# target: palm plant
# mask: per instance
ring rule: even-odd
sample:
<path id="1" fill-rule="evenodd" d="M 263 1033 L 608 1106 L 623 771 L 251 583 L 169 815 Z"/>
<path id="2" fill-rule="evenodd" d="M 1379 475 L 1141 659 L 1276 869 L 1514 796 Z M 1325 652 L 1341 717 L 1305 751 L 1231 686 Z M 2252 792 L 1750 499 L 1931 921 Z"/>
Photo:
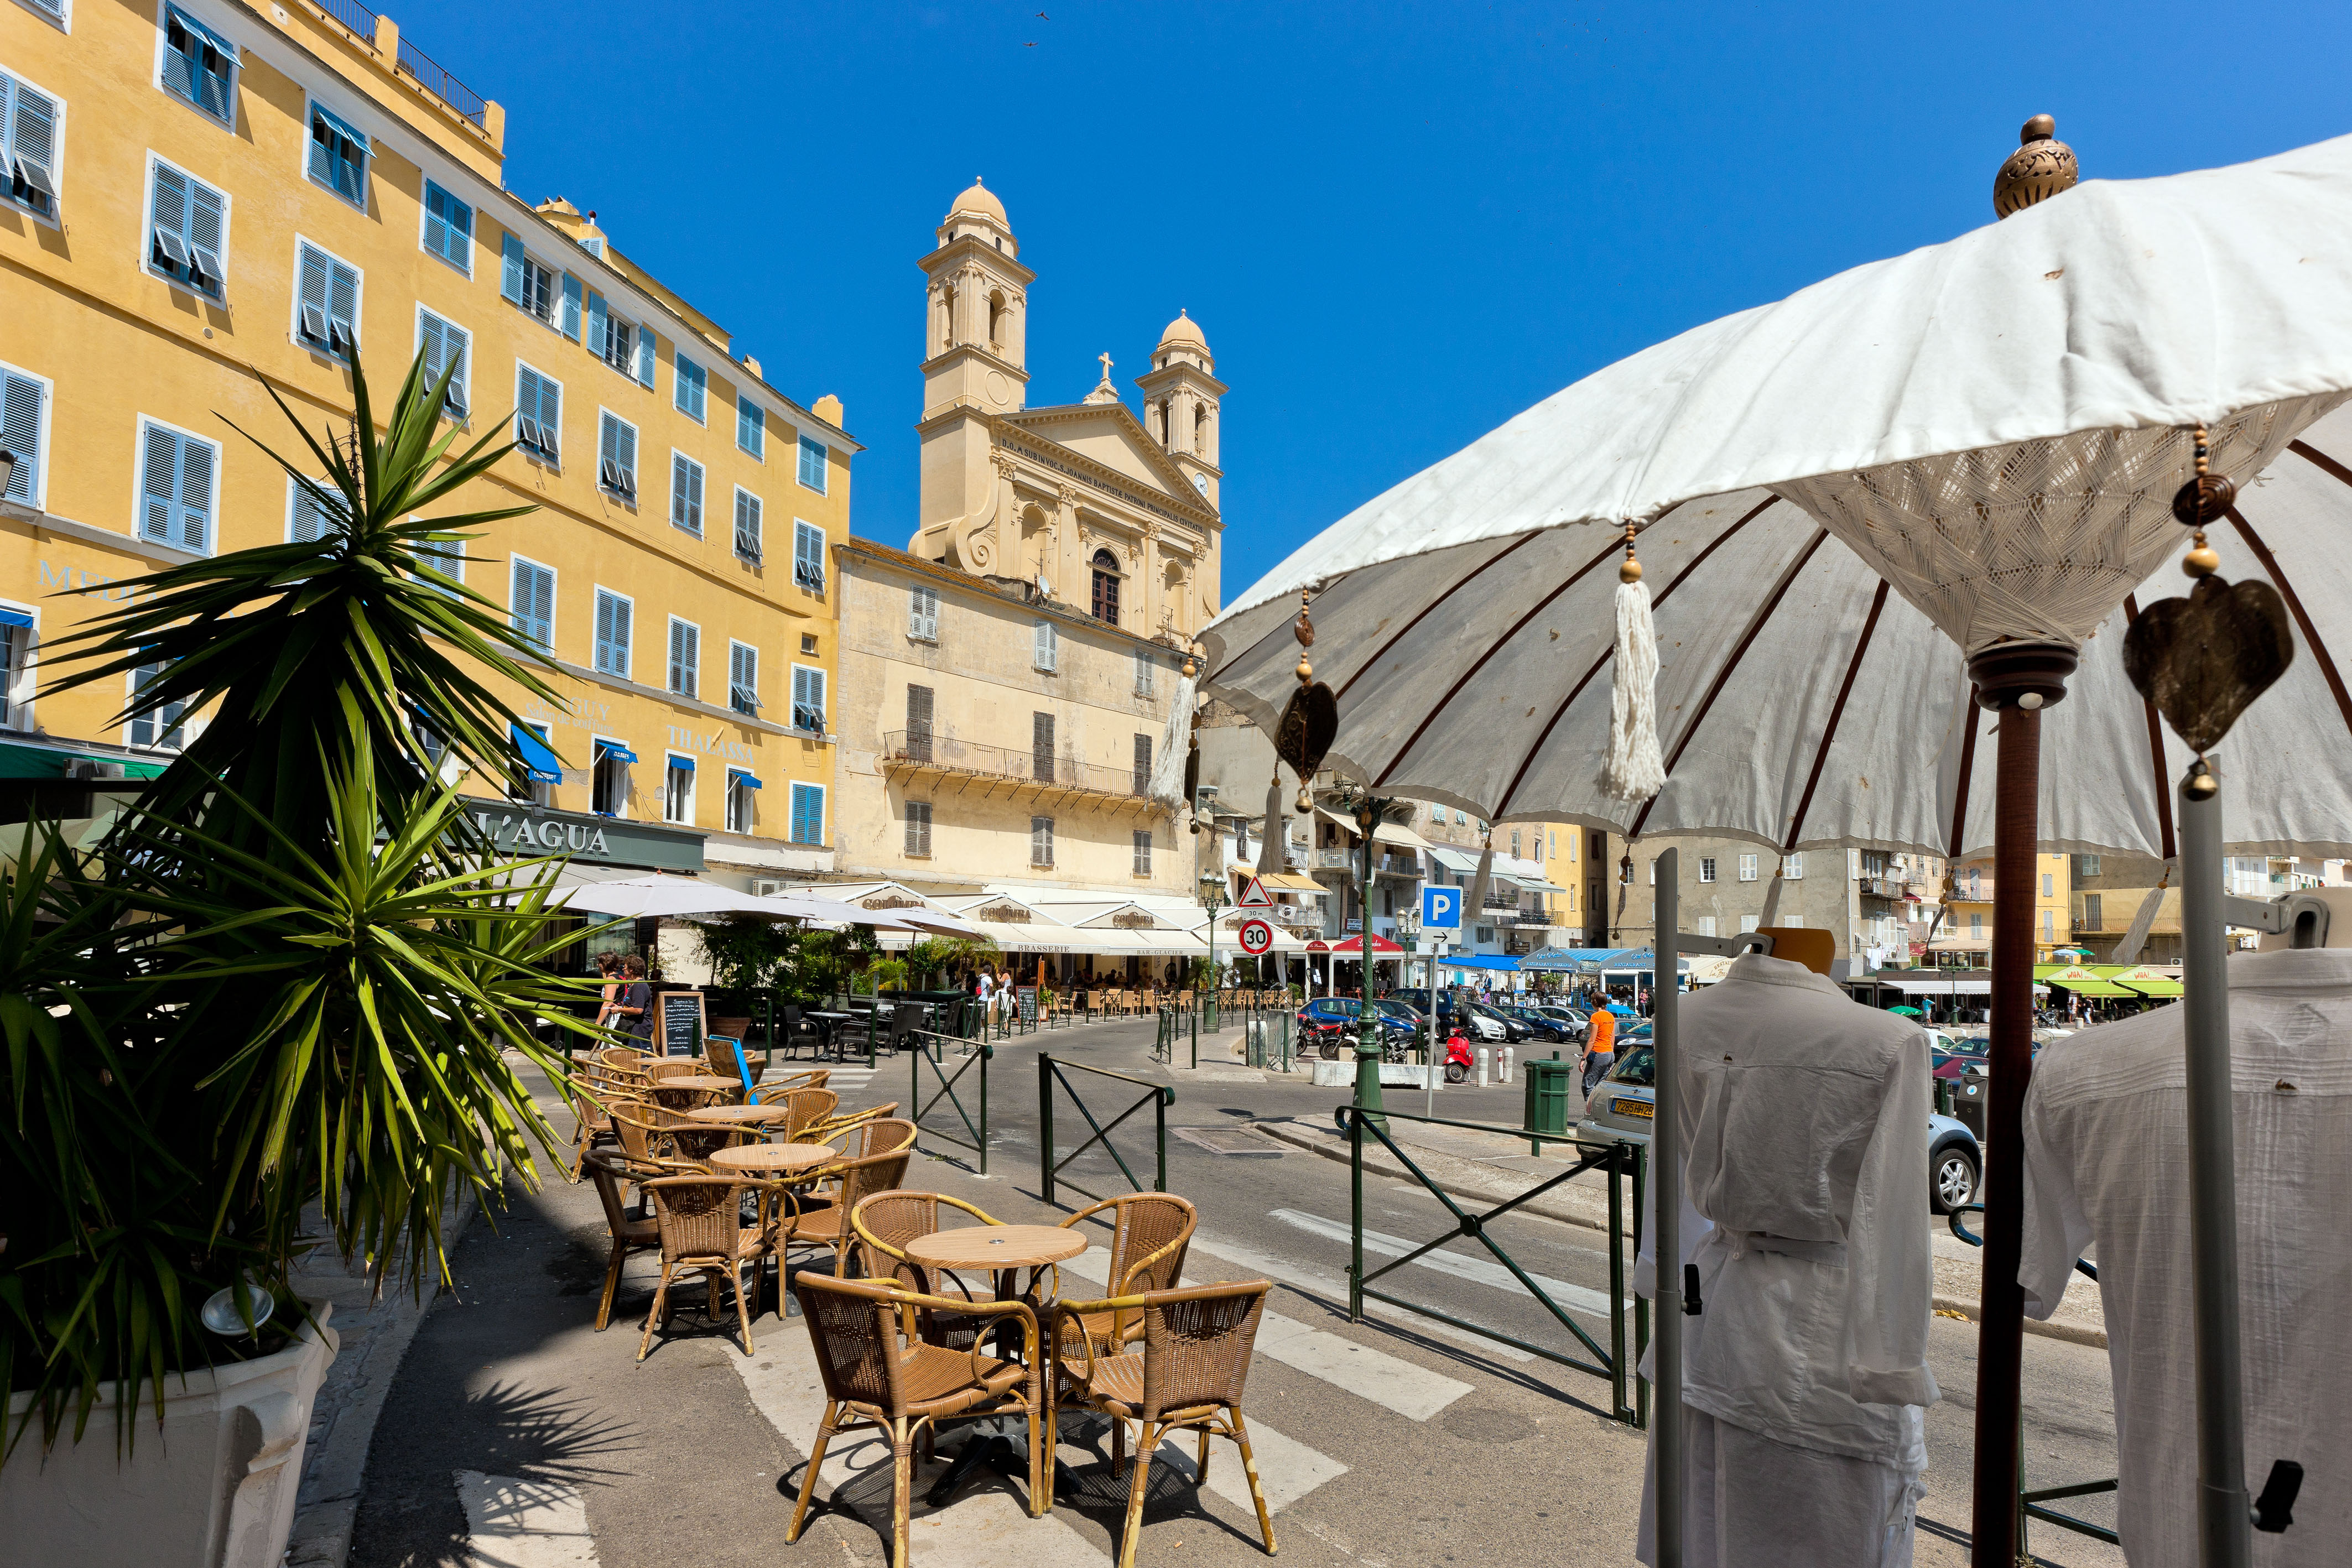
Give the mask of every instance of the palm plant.
<path id="1" fill-rule="evenodd" d="M 540 1024 L 591 1033 L 566 1010 L 580 985 L 551 978 L 551 862 L 499 862 L 467 819 L 436 751 L 504 779 L 516 768 L 511 712 L 492 681 L 552 697 L 532 668 L 541 656 L 489 601 L 439 569 L 479 525 L 530 511 L 525 507 L 411 521 L 483 474 L 508 450 L 503 426 L 459 451 L 440 420 L 446 383 L 412 364 L 381 431 L 355 355 L 355 421 L 341 439 L 295 425 L 325 483 L 262 446 L 320 503 L 321 538 L 225 554 L 138 579 L 132 601 L 49 651 L 80 663 L 52 692 L 160 665 L 119 719 L 179 704 L 215 714 L 89 856 L 37 826 L 0 897 L 0 1175 L 15 1198 L 0 1266 L 0 1388 L 35 1391 L 47 1442 L 70 1423 L 78 1441 L 102 1385 L 117 1388 L 121 1441 L 142 1379 L 161 1416 L 164 1373 L 268 1349 L 266 1340 L 207 1337 L 195 1315 L 207 1295 L 245 1281 L 285 1297 L 289 1268 L 309 1246 L 328 1245 L 414 1287 L 446 1269 L 439 1217 L 462 1183 L 496 1202 L 508 1175 L 535 1180 L 529 1143 L 551 1137 L 504 1051 L 516 1050 L 556 1077 L 562 1058 L 537 1038 Z"/>

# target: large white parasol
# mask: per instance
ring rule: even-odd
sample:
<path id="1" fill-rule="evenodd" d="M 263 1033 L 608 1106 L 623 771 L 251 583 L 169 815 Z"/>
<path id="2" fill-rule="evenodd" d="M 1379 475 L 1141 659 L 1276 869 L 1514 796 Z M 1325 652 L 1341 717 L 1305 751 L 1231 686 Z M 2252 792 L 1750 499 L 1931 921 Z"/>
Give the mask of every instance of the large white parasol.
<path id="1" fill-rule="evenodd" d="M 2199 841 L 2344 853 L 2352 707 L 2328 643 L 2352 591 L 2328 557 L 2352 512 L 2341 426 L 2295 439 L 2352 392 L 2352 138 L 2229 170 L 2076 188 L 1990 229 L 1831 279 L 1786 301 L 1702 328 L 1587 379 L 1344 518 L 1254 587 L 1209 631 L 1210 689 L 1273 727 L 1291 700 L 1290 596 L 1315 590 L 1313 658 L 1339 702 L 1328 757 L 1381 790 L 1455 801 L 1494 817 L 1574 819 L 1630 834 L 1707 829 L 1790 849 L 1822 839 L 1959 853 L 1995 848 L 1995 1014 L 1974 1538 L 1984 1562 L 2012 1555 L 2017 1398 L 2017 1115 L 2030 1073 L 2030 876 L 2037 838 L 2049 846 L 2173 852 L 2166 780 L 2181 758 L 2119 669 L 2122 624 L 2143 612 L 2136 592 L 2187 543 L 2170 504 L 2192 471 L 2189 426 L 2210 428 L 2213 471 L 2237 482 L 2242 507 L 2214 522 L 2223 574 L 2270 580 L 2284 598 L 2305 657 L 2223 744 L 2215 772 L 2261 784 L 2233 792 L 2226 827 L 2198 807 Z M 2203 1503 L 2239 1537 L 2210 1560 L 2244 1561 L 2241 1457 L 2205 1446 Z M 1674 1474 L 1675 1281 L 1660 1279 L 1661 1468 Z M 1660 1251 L 1671 1253 L 1671 1020 L 1661 1006 Z M 1656 601 L 1657 692 L 1609 678 L 1648 655 L 1644 593 Z M 1647 568 L 1640 590 L 1612 584 L 1618 527 Z M 1664 788 L 1626 803 L 1601 785 L 1604 751 L 1612 782 L 1663 773 Z M 1303 695 L 1286 737 L 1321 741 L 1322 717 Z M 1664 757 L 1627 768 L 1628 739 L 1654 728 Z M 2199 1258 L 2235 1259 L 2234 1238 L 2199 1234 Z M 2192 1129 L 2192 1166 L 2229 1172 Z M 2200 1407 L 2200 1444 L 2235 1427 Z M 2046 708 L 2053 767 L 2040 766 Z"/>

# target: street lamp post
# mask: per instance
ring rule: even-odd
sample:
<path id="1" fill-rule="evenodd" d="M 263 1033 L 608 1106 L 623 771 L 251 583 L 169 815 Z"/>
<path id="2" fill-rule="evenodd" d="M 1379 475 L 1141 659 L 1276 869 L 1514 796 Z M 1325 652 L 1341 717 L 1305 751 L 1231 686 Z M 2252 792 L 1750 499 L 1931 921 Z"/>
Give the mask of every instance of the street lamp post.
<path id="1" fill-rule="evenodd" d="M 1373 1003 L 1370 979 L 1371 943 L 1369 894 L 1373 877 L 1372 862 L 1373 831 L 1381 820 L 1388 801 L 1375 799 L 1367 789 L 1353 800 L 1351 814 L 1359 829 L 1359 884 L 1360 976 L 1360 1023 L 1354 1104 L 1371 1121 L 1385 1124 L 1384 1104 L 1380 1072 L 1382 1052 L 1379 1039 L 1379 1018 Z"/>
<path id="2" fill-rule="evenodd" d="M 1218 915 L 1224 905 L 1225 882 L 1222 873 L 1213 869 L 1204 869 L 1199 876 L 1200 902 L 1207 909 L 1209 917 L 1205 926 L 1208 953 L 1207 984 L 1213 988 L 1216 971 L 1215 948 L 1215 926 Z M 1192 1067 L 1198 1069 L 1198 1031 L 1196 1026 L 1192 1035 Z M 1199 999 L 1196 994 L 1196 1019 L 1199 1011 Z"/>

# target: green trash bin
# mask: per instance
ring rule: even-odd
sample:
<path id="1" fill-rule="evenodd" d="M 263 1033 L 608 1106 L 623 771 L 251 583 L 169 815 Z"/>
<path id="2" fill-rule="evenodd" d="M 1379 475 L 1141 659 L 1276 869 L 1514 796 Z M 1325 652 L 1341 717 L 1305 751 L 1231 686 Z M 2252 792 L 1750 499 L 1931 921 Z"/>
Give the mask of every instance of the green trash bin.
<path id="1" fill-rule="evenodd" d="M 1522 1061 L 1517 1070 L 1525 1076 L 1525 1129 L 1531 1133 L 1567 1135 L 1572 1124 L 1576 1079 L 1576 1063 L 1567 1061 L 1538 1059 Z"/>

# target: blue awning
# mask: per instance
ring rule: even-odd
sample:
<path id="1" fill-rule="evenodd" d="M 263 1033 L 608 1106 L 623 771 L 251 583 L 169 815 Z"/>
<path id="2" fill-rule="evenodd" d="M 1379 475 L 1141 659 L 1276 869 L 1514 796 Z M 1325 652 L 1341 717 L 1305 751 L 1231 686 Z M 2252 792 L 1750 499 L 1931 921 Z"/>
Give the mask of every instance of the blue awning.
<path id="1" fill-rule="evenodd" d="M 738 768 L 730 768 L 729 773 L 730 783 L 738 783 L 745 787 L 756 789 L 763 788 L 762 783 L 757 777 L 743 769 Z"/>
<path id="2" fill-rule="evenodd" d="M 562 762 L 536 732 L 518 721 L 511 726 L 511 737 L 523 759 L 528 779 L 535 782 L 562 783 Z"/>
<path id="3" fill-rule="evenodd" d="M 635 754 L 623 743 L 607 740 L 599 740 L 595 742 L 596 760 L 616 759 L 634 764 L 639 760 Z"/>
<path id="4" fill-rule="evenodd" d="M 32 628 L 35 623 L 33 615 L 28 612 L 0 605 L 0 626 Z"/>
<path id="5" fill-rule="evenodd" d="M 696 772 L 696 760 L 690 756 L 670 754 L 667 758 L 668 771 Z"/>
<path id="6" fill-rule="evenodd" d="M 1517 971 L 1520 966 L 1517 958 L 1507 956 L 1482 955 L 1466 955 L 1439 958 L 1438 962 L 1440 968 L 1464 968 L 1505 971 Z"/>

